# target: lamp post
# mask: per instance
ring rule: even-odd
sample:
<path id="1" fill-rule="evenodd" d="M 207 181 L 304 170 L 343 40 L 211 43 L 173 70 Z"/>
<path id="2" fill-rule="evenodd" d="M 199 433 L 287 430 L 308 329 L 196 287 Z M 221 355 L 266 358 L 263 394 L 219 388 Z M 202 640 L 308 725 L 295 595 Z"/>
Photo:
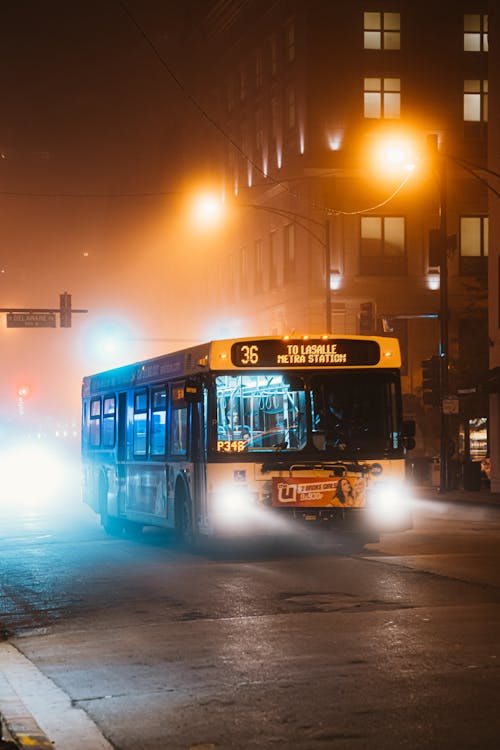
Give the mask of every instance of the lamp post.
<path id="1" fill-rule="evenodd" d="M 448 322 L 448 280 L 447 257 L 448 240 L 447 235 L 447 168 L 445 156 L 439 154 L 437 136 L 431 134 L 428 138 L 429 152 L 436 165 L 439 190 L 439 263 L 440 295 L 439 317 L 440 321 L 440 340 L 439 344 L 440 368 L 439 406 L 440 410 L 440 492 L 444 492 L 448 489 L 450 455 L 449 450 L 449 416 L 445 413 L 444 402 L 448 395 L 448 363 L 449 359 Z"/>

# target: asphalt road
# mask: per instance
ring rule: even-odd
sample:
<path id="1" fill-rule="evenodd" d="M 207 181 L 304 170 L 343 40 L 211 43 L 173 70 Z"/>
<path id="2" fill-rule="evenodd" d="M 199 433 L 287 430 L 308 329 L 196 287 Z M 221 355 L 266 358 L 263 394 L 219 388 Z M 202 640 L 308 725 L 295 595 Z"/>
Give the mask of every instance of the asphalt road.
<path id="1" fill-rule="evenodd" d="M 500 508 L 414 501 L 414 530 L 387 537 L 358 556 L 337 555 L 325 541 L 297 540 L 292 544 L 273 544 L 259 549 L 237 548 L 218 554 L 189 555 L 176 548 L 165 534 L 151 530 L 137 538 L 106 538 L 94 514 L 66 493 L 57 502 L 38 507 L 28 503 L 5 509 L 0 520 L 0 626 L 5 640 L 0 645 L 0 674 L 4 679 L 3 708 L 11 690 L 58 750 L 188 750 L 293 748 L 299 750 L 378 748 L 497 748 L 500 732 Z"/>

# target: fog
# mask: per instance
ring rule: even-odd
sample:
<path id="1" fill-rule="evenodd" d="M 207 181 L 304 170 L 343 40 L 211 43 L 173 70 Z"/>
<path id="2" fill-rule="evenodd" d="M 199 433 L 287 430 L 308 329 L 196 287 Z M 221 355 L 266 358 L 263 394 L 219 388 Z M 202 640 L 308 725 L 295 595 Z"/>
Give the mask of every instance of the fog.
<path id="1" fill-rule="evenodd" d="M 180 135 L 194 116 L 190 106 L 118 3 L 85 2 L 20 2 L 2 6 L 0 83 L 2 88 L 0 221 L 0 308 L 58 308 L 61 292 L 71 293 L 73 308 L 89 310 L 87 314 L 74 314 L 70 329 L 54 328 L 24 329 L 6 328 L 6 313 L 0 313 L 0 424 L 27 432 L 78 424 L 82 375 L 180 348 L 212 336 L 211 312 L 215 291 L 203 289 L 204 270 L 210 261 L 211 239 L 194 235 L 181 208 L 186 194 L 195 184 L 187 184 L 177 157 L 181 149 Z M 168 10 L 168 21 L 157 23 L 162 3 L 148 1 L 130 9 L 174 63 L 179 60 L 180 32 L 191 3 Z M 18 390 L 27 385 L 29 393 L 20 404 Z"/>

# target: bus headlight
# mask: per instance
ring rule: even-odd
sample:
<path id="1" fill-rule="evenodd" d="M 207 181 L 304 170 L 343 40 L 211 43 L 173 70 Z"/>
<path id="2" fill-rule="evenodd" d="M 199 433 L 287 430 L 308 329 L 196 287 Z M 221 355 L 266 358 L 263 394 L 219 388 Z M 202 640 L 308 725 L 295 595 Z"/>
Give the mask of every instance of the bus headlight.
<path id="1" fill-rule="evenodd" d="M 248 515 L 254 505 L 255 500 L 254 495 L 250 492 L 246 486 L 237 486 L 231 485 L 221 489 L 216 495 L 216 508 L 218 515 L 231 520 L 240 518 L 244 515 Z"/>
<path id="2" fill-rule="evenodd" d="M 403 529 L 411 527 L 410 512 L 410 500 L 408 490 L 404 483 L 395 481 L 377 481 L 370 488 L 368 506 L 374 523 L 382 529 Z"/>

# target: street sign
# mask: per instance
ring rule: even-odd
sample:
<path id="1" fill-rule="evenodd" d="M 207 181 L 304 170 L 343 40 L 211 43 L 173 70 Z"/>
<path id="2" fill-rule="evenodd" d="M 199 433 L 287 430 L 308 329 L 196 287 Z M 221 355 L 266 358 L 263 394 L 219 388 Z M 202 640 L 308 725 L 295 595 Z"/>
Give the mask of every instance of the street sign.
<path id="1" fill-rule="evenodd" d="M 52 327 L 56 327 L 56 314 L 52 312 L 8 312 L 6 318 L 6 324 L 8 328 L 27 328 Z"/>

